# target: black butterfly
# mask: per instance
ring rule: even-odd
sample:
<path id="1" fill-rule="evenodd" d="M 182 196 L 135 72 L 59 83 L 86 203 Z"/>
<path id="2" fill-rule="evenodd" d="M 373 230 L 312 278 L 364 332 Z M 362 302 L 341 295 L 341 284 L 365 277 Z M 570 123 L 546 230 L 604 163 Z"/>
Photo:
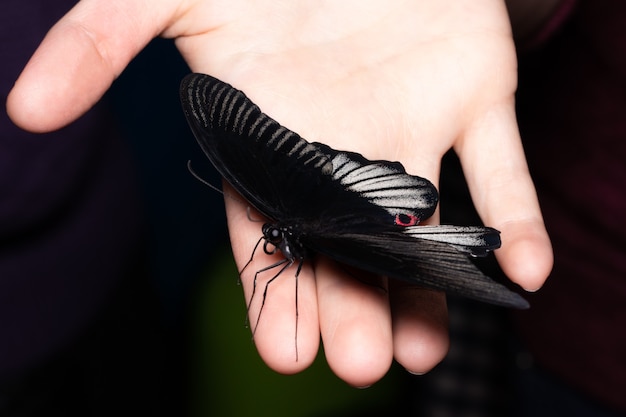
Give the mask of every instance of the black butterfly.
<path id="1" fill-rule="evenodd" d="M 182 81 L 180 92 L 184 112 L 195 136 L 208 158 L 225 179 L 260 212 L 272 221 L 262 226 L 265 253 L 272 253 L 278 248 L 286 259 L 262 270 L 283 266 L 274 277 L 296 262 L 300 271 L 301 264 L 315 252 L 359 269 L 485 302 L 515 308 L 527 308 L 528 304 L 522 297 L 484 275 L 467 257 L 484 255 L 501 246 L 499 232 L 493 228 L 468 226 L 417 226 L 420 222 L 433 214 L 438 202 L 438 191 L 428 180 L 408 174 L 399 162 L 369 161 L 358 153 L 338 151 L 319 143 L 310 143 L 266 115 L 240 91 L 227 84 L 208 75 L 190 74 Z"/>

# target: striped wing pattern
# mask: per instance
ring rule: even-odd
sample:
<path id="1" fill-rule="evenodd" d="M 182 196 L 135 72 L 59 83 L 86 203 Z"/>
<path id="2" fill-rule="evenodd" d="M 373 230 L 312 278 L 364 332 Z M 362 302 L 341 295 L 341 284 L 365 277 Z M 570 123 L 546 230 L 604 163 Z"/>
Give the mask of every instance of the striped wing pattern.
<path id="1" fill-rule="evenodd" d="M 403 166 L 397 162 L 367 160 L 360 154 L 335 150 L 321 143 L 310 143 L 265 114 L 240 91 L 225 83 L 207 75 L 190 73 L 182 82 L 180 92 L 184 111 L 193 133 L 210 161 L 231 185 L 258 210 L 273 221 L 273 229 L 285 232 L 293 240 L 282 243 L 284 248 L 296 248 L 295 253 L 319 252 L 341 262 L 372 272 L 499 305 L 525 309 L 529 305 L 522 297 L 484 275 L 469 261 L 468 256 L 484 256 L 500 246 L 499 232 L 493 228 L 473 226 L 416 226 L 434 213 L 438 200 L 437 190 L 427 179 L 407 174 Z M 304 260 L 293 258 L 290 262 Z"/>
<path id="2" fill-rule="evenodd" d="M 338 181 L 347 191 L 356 192 L 363 198 L 380 207 L 384 208 L 390 215 L 395 217 L 399 214 L 413 215 L 419 217 L 419 220 L 426 219 L 432 215 L 437 205 L 438 193 L 430 181 L 420 177 L 408 175 L 400 164 L 395 164 L 376 162 L 365 164 L 358 161 L 348 153 L 340 152 L 332 158 L 333 171 L 332 175 L 334 180 Z"/>

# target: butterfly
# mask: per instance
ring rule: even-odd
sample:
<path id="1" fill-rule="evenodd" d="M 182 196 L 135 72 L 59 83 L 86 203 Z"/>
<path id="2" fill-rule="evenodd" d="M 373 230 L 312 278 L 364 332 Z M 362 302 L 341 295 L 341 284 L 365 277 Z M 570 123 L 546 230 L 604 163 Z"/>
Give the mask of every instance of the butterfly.
<path id="1" fill-rule="evenodd" d="M 329 257 L 342 264 L 383 276 L 501 306 L 523 309 L 529 306 L 524 298 L 486 276 L 470 261 L 471 257 L 484 256 L 501 246 L 500 232 L 490 227 L 445 225 L 429 226 L 418 224 L 433 215 L 438 203 L 438 191 L 428 179 L 408 174 L 400 163 L 381 160 L 371 161 L 354 152 L 336 150 L 324 144 L 307 141 L 262 112 L 243 92 L 209 75 L 189 74 L 181 81 L 180 96 L 184 113 L 197 141 L 210 161 L 231 186 L 269 220 L 262 227 L 263 250 L 269 254 L 281 251 L 284 259 L 261 270 L 280 268 L 270 281 L 276 278 L 290 265 L 297 264 L 296 278 L 304 262 L 317 254 Z"/>

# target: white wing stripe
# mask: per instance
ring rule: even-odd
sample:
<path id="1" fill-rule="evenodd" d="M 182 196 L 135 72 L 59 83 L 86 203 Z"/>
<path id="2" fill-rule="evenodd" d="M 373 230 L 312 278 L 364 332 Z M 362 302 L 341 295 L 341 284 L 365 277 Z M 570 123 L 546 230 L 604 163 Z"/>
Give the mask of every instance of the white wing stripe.
<path id="1" fill-rule="evenodd" d="M 364 166 L 355 161 L 348 159 L 344 154 L 337 154 L 332 161 L 334 167 L 333 178 L 337 180 L 349 190 L 359 194 L 373 203 L 383 208 L 393 215 L 398 214 L 401 209 L 413 211 L 417 208 L 426 208 L 430 206 L 431 202 L 423 198 L 429 194 L 429 190 L 424 188 L 424 182 L 418 178 L 399 172 L 391 167 L 378 164 L 373 164 Z"/>

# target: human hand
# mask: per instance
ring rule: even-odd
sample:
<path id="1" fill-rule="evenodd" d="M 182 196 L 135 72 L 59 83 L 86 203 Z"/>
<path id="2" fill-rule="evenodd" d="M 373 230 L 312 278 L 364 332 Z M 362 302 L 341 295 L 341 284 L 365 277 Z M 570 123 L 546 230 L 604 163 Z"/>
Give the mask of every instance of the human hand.
<path id="1" fill-rule="evenodd" d="M 319 2 L 135 0 L 83 0 L 51 30 L 15 85 L 6 107 L 16 124 L 33 131 L 49 131 L 72 121 L 95 103 L 132 58 L 153 36 L 173 37 L 193 71 L 209 73 L 242 90 L 268 114 L 308 140 L 324 142 L 337 149 L 360 152 L 369 159 L 401 160 L 409 172 L 437 182 L 441 157 L 452 146 L 460 156 L 476 206 L 485 223 L 502 231 L 503 247 L 495 253 L 506 274 L 525 289 L 538 289 L 551 268 L 551 251 L 521 147 L 514 114 L 513 95 L 516 85 L 516 61 L 506 13 L 501 0 L 385 2 L 380 0 L 331 2 L 322 6 Z M 354 386 L 369 386 L 385 373 L 394 357 L 408 370 L 421 374 L 443 359 L 448 346 L 445 299 L 442 294 L 389 283 L 389 293 L 356 281 L 323 258 L 303 270 L 299 282 L 298 362 L 294 358 L 294 284 L 287 274 L 273 284 L 255 340 L 259 352 L 269 366 L 283 373 L 299 372 L 310 364 L 318 349 L 320 332 L 330 367 L 342 378 Z M 241 269 L 260 234 L 259 225 L 247 220 L 246 206 L 226 198 L 234 256 Z M 251 272 L 242 277 L 246 299 L 251 296 Z M 260 255 L 246 271 L 257 270 L 267 262 Z M 254 323 L 259 303 L 253 303 L 250 313 Z"/>

